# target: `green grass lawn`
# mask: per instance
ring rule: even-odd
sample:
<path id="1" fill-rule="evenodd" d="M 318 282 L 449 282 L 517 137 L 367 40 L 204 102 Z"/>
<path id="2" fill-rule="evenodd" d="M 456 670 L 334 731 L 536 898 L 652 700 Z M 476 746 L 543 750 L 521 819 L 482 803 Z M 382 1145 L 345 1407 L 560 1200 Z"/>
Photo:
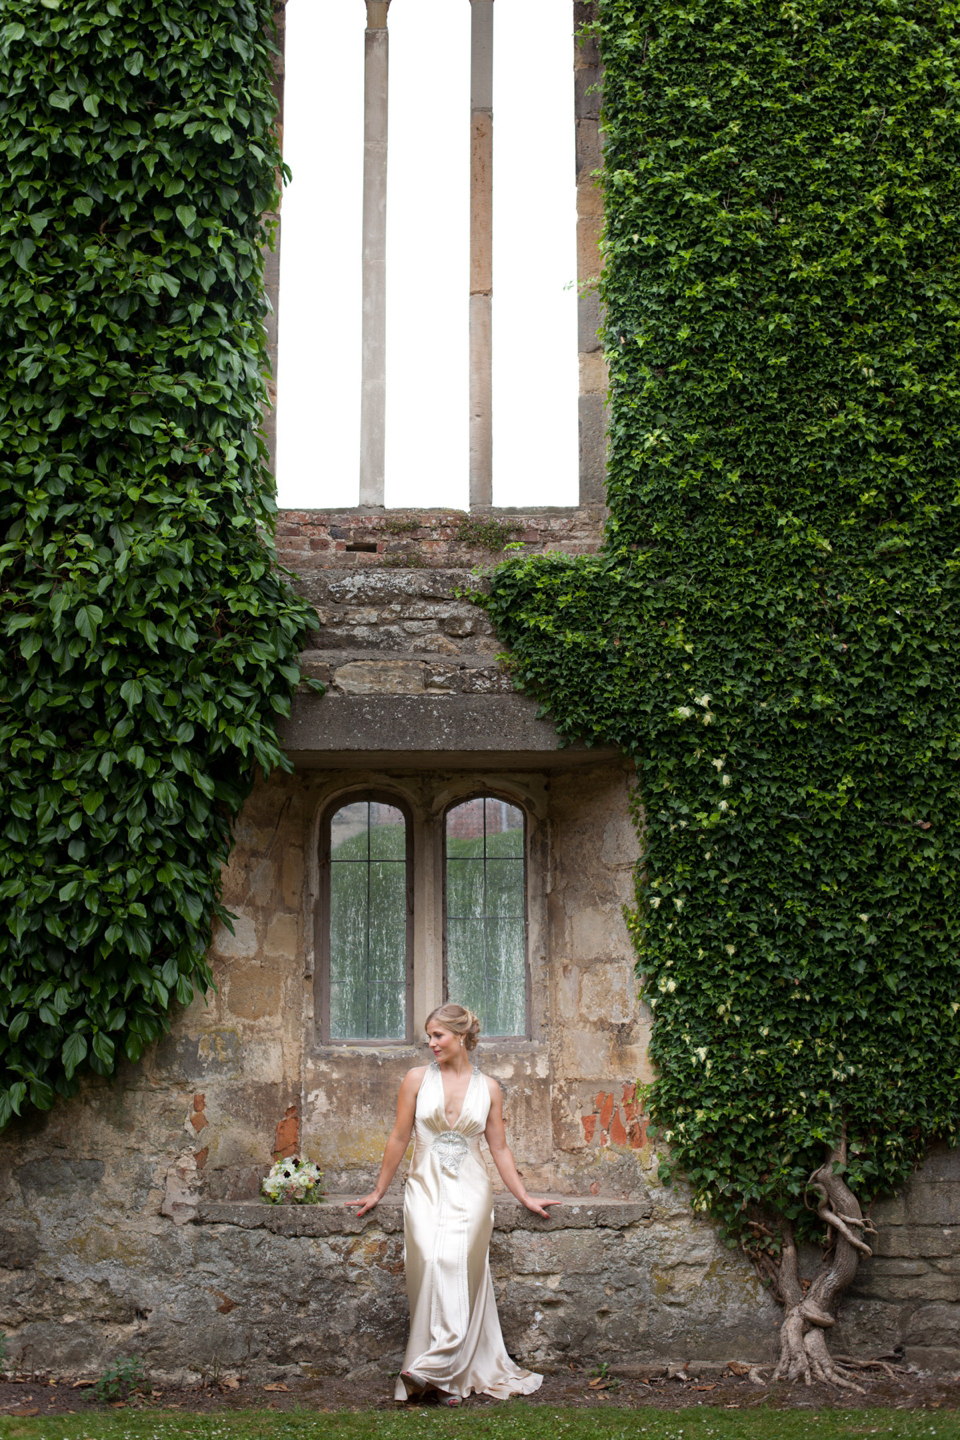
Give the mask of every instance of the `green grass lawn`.
<path id="1" fill-rule="evenodd" d="M 749 1411 L 701 1407 L 665 1413 L 646 1410 L 598 1412 L 535 1407 L 516 1402 L 502 1408 L 443 1411 L 417 1408 L 400 1412 L 321 1412 L 304 1410 L 282 1413 L 250 1411 L 216 1415 L 172 1414 L 168 1412 L 108 1412 L 41 1419 L 0 1418 L 0 1440 L 315 1440 L 466 1440 L 839 1440 L 843 1437 L 876 1436 L 881 1440 L 919 1440 L 921 1436 L 960 1440 L 960 1412 L 868 1410 L 780 1410 L 764 1407 Z"/>

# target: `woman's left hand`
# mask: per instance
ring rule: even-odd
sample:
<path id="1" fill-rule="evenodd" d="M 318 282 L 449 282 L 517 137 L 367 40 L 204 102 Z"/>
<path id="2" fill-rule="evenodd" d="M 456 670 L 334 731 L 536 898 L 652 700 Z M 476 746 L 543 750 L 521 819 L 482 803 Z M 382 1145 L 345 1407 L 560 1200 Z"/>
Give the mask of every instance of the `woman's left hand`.
<path id="1" fill-rule="evenodd" d="M 545 1207 L 561 1205 L 564 1202 L 557 1200 L 538 1199 L 533 1197 L 526 1196 L 522 1201 L 523 1205 L 533 1213 L 545 1218 L 550 1218 L 550 1210 Z"/>

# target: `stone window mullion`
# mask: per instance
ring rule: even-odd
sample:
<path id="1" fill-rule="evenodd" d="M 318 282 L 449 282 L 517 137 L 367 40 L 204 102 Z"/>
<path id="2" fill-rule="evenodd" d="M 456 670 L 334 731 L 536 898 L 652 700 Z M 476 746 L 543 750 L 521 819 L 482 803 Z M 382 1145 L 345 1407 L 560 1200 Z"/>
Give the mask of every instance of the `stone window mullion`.
<path id="1" fill-rule="evenodd" d="M 386 373 L 386 272 L 389 44 L 387 17 L 390 0 L 366 0 L 367 24 L 365 35 L 363 204 L 362 223 L 362 342 L 360 504 L 364 506 L 384 506 Z"/>
<path id="2" fill-rule="evenodd" d="M 493 214 L 493 20 L 494 0 L 471 0 L 471 119 L 469 377 L 470 413 L 469 440 L 469 507 L 492 506 L 493 438 L 492 395 Z"/>

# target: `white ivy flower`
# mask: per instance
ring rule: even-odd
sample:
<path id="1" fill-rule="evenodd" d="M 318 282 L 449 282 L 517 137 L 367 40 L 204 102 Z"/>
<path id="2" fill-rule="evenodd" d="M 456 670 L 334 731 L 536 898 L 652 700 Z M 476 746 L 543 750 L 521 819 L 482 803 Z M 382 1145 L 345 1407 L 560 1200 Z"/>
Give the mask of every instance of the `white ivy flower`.
<path id="1" fill-rule="evenodd" d="M 729 786 L 732 782 L 732 776 L 726 773 L 722 774 L 722 784 L 725 786 Z"/>
<path id="2" fill-rule="evenodd" d="M 656 909 L 660 906 L 662 897 L 656 896 L 650 898 L 649 903 L 651 908 Z"/>
<path id="3" fill-rule="evenodd" d="M 732 944 L 726 944 L 724 948 L 728 955 L 733 956 L 736 952 L 736 947 Z"/>
<path id="4" fill-rule="evenodd" d="M 694 697 L 695 703 L 703 708 L 707 708 L 711 701 L 711 696 L 705 693 L 704 695 Z"/>
<path id="5" fill-rule="evenodd" d="M 683 898 L 674 897 L 673 903 L 678 911 L 682 910 L 684 902 Z"/>
<path id="6" fill-rule="evenodd" d="M 707 1052 L 706 1046 L 696 1047 L 694 1052 L 700 1059 L 701 1063 L 706 1062 Z M 698 1118 L 702 1118 L 700 1115 Z"/>
<path id="7" fill-rule="evenodd" d="M 688 706 L 679 706 L 674 712 L 677 718 L 684 720 L 690 718 L 694 713 L 693 709 Z"/>

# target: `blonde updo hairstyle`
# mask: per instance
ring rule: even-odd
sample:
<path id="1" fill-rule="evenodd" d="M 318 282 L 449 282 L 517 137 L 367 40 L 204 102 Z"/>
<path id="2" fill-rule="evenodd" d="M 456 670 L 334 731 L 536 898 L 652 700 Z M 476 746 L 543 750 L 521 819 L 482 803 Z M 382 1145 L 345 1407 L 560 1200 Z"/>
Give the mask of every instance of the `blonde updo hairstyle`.
<path id="1" fill-rule="evenodd" d="M 480 1031 L 480 1023 L 475 1014 L 467 1008 L 452 1002 L 448 1002 L 432 1011 L 425 1020 L 425 1030 L 434 1022 L 461 1038 L 464 1049 L 471 1051 L 476 1048 Z"/>

